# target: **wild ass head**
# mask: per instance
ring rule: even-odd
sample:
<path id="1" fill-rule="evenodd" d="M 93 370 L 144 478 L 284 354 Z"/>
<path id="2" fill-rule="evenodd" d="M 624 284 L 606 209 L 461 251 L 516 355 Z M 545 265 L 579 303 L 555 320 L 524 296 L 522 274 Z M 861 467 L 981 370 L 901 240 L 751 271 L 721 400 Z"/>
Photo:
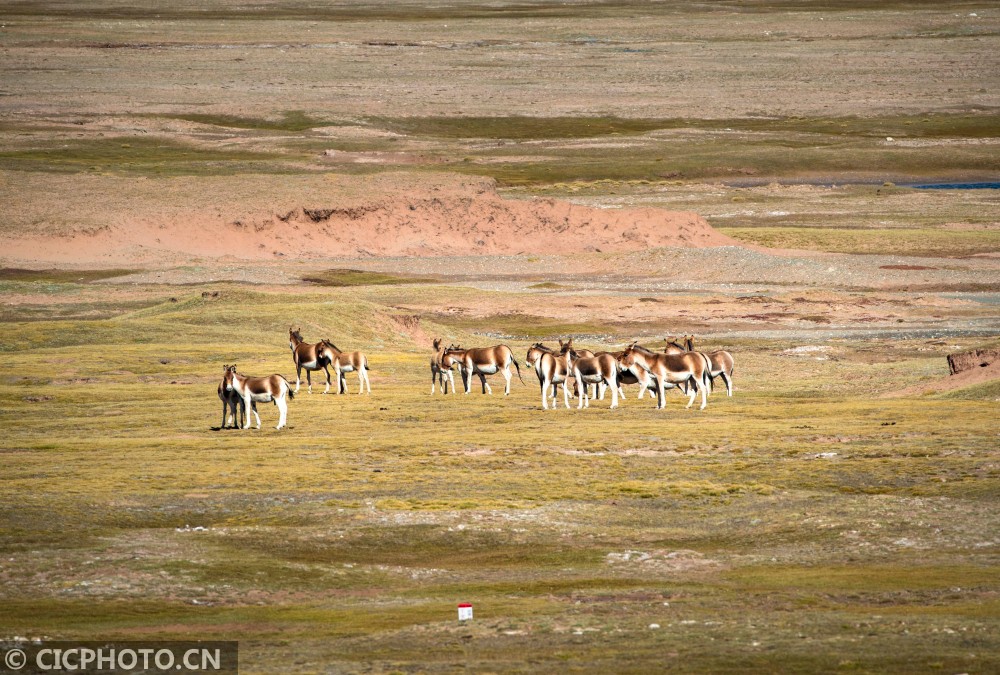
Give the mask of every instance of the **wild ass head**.
<path id="1" fill-rule="evenodd" d="M 233 385 L 235 378 L 237 365 L 224 365 L 224 377 L 222 385 L 226 392 L 231 392 L 235 386 Z"/>
<path id="2" fill-rule="evenodd" d="M 297 329 L 290 327 L 289 330 L 289 345 L 291 350 L 294 351 L 297 345 L 302 343 L 303 339 L 301 335 L 301 327 Z"/>
<path id="3" fill-rule="evenodd" d="M 666 342 L 663 352 L 669 354 L 676 354 L 688 351 L 683 345 L 678 342 L 679 338 L 668 337 L 663 340 Z"/>

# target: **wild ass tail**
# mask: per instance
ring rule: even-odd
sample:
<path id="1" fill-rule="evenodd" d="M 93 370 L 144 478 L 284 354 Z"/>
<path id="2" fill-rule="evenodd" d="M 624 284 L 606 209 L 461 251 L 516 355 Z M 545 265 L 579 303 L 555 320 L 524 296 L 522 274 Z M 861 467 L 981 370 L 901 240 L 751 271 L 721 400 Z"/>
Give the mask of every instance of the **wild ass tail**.
<path id="1" fill-rule="evenodd" d="M 518 362 L 516 360 L 512 354 L 511 359 L 516 368 L 519 379 L 522 383 L 523 384 L 525 384 L 521 375 Z"/>
<path id="2" fill-rule="evenodd" d="M 280 376 L 283 382 L 285 383 L 289 400 L 293 400 L 295 395 L 293 390 L 290 385 L 287 379 L 282 376 Z"/>

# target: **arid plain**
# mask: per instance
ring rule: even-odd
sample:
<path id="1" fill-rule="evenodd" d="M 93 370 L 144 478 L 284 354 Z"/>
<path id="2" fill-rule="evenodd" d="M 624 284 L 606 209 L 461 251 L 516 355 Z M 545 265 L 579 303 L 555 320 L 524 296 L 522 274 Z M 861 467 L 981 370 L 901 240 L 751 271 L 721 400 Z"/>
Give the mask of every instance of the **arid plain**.
<path id="1" fill-rule="evenodd" d="M 0 296 L 4 321 L 0 365 L 0 639 L 236 639 L 244 672 L 995 672 L 1000 669 L 998 367 L 948 376 L 947 354 L 1000 344 L 1000 199 L 996 189 L 917 189 L 914 184 L 1000 181 L 1000 10 L 988 2 L 515 2 L 30 2 L 0 6 Z M 608 350 L 684 334 L 736 357 L 733 397 L 718 385 L 702 412 L 670 392 L 662 411 L 630 387 L 621 407 L 541 411 L 536 376 L 522 361 L 529 344 L 573 336 L 577 344 Z M 294 378 L 288 327 L 369 354 L 373 394 L 337 396 L 299 391 L 279 432 L 275 407 L 261 406 L 262 430 L 219 430 L 222 365 Z M 522 364 L 510 396 L 429 394 L 432 338 L 469 345 L 509 344 Z M 476 619 L 458 624 L 456 603 L 472 602 Z"/>

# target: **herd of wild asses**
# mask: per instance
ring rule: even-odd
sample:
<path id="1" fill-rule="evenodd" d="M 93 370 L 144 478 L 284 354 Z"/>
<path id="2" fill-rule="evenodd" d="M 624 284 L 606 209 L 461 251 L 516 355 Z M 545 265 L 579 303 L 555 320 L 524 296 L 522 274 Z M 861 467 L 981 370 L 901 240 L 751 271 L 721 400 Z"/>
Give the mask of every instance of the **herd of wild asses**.
<path id="1" fill-rule="evenodd" d="M 733 356 L 723 349 L 706 353 L 694 350 L 693 336 L 686 336 L 679 341 L 667 338 L 663 351 L 652 351 L 633 342 L 620 352 L 596 352 L 574 348 L 572 338 L 565 342 L 559 340 L 558 350 L 537 342 L 528 349 L 524 362 L 534 368 L 540 385 L 542 409 L 557 408 L 557 386 L 561 384 L 565 408 L 570 408 L 571 381 L 578 408 L 589 406 L 591 398 L 603 399 L 609 389 L 612 396 L 611 408 L 618 408 L 618 398 L 625 396 L 623 385 L 638 384 L 640 400 L 648 391 L 656 394 L 657 409 L 665 407 L 665 390 L 676 387 L 688 394 L 688 409 L 701 396 L 700 408 L 704 409 L 715 378 L 722 377 L 728 395 L 732 397 Z M 243 430 L 251 427 L 248 412 L 256 418 L 257 429 L 262 425 L 255 405 L 259 402 L 273 402 L 279 410 L 278 430 L 287 424 L 287 403 L 300 389 L 302 370 L 306 371 L 307 389 L 311 394 L 311 372 L 322 370 L 326 375 L 325 393 L 330 392 L 332 368 L 337 380 L 337 394 L 347 393 L 346 373 L 357 372 L 359 380 L 359 394 L 371 392 L 368 359 L 362 352 L 343 352 L 327 338 L 313 344 L 304 342 L 299 329 L 289 328 L 289 345 L 296 370 L 295 389 L 280 373 L 264 377 L 249 377 L 237 373 L 235 365 L 225 365 L 223 379 L 218 388 L 218 395 L 223 404 L 222 428 L 242 426 Z M 434 353 L 430 361 L 432 395 L 439 384 L 443 394 L 456 393 L 454 370 L 459 370 L 465 394 L 471 393 L 472 377 L 478 374 L 484 394 L 493 392 L 485 376 L 500 373 L 505 379 L 505 396 L 510 394 L 512 364 L 523 384 L 519 365 L 508 345 L 467 349 L 457 345 L 445 346 L 439 337 L 433 341 Z"/>
<path id="2" fill-rule="evenodd" d="M 371 390 L 368 374 L 369 367 L 367 357 L 361 352 L 343 352 L 327 338 L 315 344 L 306 343 L 301 336 L 301 329 L 289 328 L 289 346 L 296 369 L 296 385 L 293 391 L 289 382 L 280 373 L 264 377 L 249 377 L 238 374 L 235 365 L 224 365 L 224 378 L 218 387 L 218 395 L 223 404 L 222 430 L 228 427 L 231 419 L 234 428 L 238 425 L 245 429 L 250 428 L 250 419 L 246 412 L 248 408 L 255 418 L 258 430 L 261 424 L 256 407 L 257 402 L 274 402 L 279 411 L 278 430 L 285 426 L 287 417 L 287 402 L 299 391 L 302 369 L 306 372 L 308 390 L 311 394 L 311 372 L 321 370 L 326 373 L 326 386 L 324 393 L 329 393 L 331 382 L 330 366 L 337 377 L 337 394 L 346 393 L 346 373 L 357 372 L 359 377 L 359 394 Z"/>
<path id="3" fill-rule="evenodd" d="M 715 376 L 721 377 L 726 386 L 728 396 L 732 396 L 733 357 L 729 352 L 722 350 L 705 353 L 694 350 L 692 335 L 682 339 L 683 344 L 669 338 L 662 352 L 655 352 L 633 342 L 620 352 L 595 352 L 574 348 L 572 338 L 565 342 L 559 339 L 559 349 L 554 349 L 537 342 L 528 349 L 525 360 L 526 364 L 534 368 L 540 385 L 542 409 L 548 409 L 550 397 L 553 408 L 557 406 L 557 385 L 562 385 L 564 404 L 569 409 L 570 381 L 574 382 L 578 408 L 588 406 L 591 398 L 603 399 L 606 391 L 610 390 L 612 395 L 611 409 L 618 407 L 618 396 L 624 397 L 623 384 L 639 384 L 639 399 L 648 391 L 656 393 L 657 408 L 665 408 L 665 389 L 679 387 L 689 395 L 688 408 L 701 393 L 701 409 L 705 409 Z M 485 377 L 500 372 L 505 380 L 505 394 L 509 394 L 511 379 L 510 365 L 514 365 L 520 378 L 520 368 L 509 346 L 466 349 L 456 345 L 445 347 L 439 338 L 433 342 L 435 353 L 431 359 L 432 395 L 438 383 L 445 394 L 455 391 L 454 368 L 458 366 L 466 394 L 470 393 L 473 375 L 479 375 L 484 394 L 493 392 Z"/>

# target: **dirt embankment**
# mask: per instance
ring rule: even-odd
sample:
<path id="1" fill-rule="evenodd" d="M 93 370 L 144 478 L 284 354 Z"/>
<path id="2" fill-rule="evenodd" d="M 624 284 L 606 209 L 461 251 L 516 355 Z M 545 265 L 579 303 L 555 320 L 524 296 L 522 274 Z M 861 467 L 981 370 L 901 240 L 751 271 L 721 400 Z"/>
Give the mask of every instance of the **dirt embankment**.
<path id="1" fill-rule="evenodd" d="M 739 245 L 736 241 L 718 232 L 697 214 L 649 209 L 599 209 L 551 199 L 515 200 L 501 198 L 491 180 L 437 185 L 432 189 L 380 192 L 347 199 L 315 192 L 292 199 L 286 195 L 267 205 L 222 203 L 209 208 L 118 211 L 109 202 L 104 225 L 81 227 L 4 237 L 5 258 L 21 261 L 76 263 L 143 263 L 201 257 L 228 257 L 240 259 L 315 258 L 342 256 L 419 256 L 533 253 L 618 252 L 665 246 L 696 247 Z"/>

